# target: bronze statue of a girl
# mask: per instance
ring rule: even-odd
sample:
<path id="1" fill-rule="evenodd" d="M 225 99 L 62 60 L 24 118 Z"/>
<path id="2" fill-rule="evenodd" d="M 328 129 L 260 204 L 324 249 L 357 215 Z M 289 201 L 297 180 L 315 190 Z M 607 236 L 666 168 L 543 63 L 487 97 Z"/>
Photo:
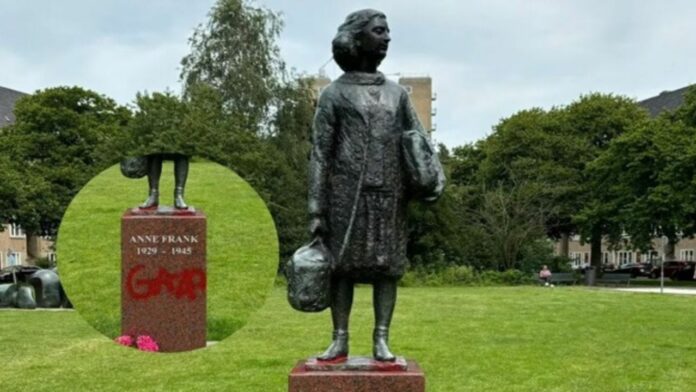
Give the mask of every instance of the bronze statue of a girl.
<path id="1" fill-rule="evenodd" d="M 332 43 L 334 59 L 345 73 L 324 89 L 318 101 L 313 127 L 313 147 L 311 153 L 309 175 L 309 191 L 310 233 L 324 243 L 333 257 L 331 292 L 331 310 L 333 326 L 333 341 L 318 360 L 338 360 L 349 355 L 348 328 L 355 283 L 371 283 L 374 289 L 373 300 L 375 323 L 373 334 L 373 357 L 380 361 L 395 361 L 395 356 L 388 347 L 389 330 L 397 296 L 397 281 L 404 273 L 407 261 L 406 254 L 407 233 L 406 208 L 410 196 L 402 149 L 402 137 L 405 132 L 416 130 L 426 137 L 405 89 L 384 76 L 377 68 L 385 57 L 391 40 L 389 27 L 384 13 L 367 9 L 351 13 L 340 27 Z"/>
<path id="2" fill-rule="evenodd" d="M 139 207 L 144 209 L 157 207 L 159 204 L 159 185 L 162 169 L 162 163 L 165 158 L 174 161 L 175 188 L 174 189 L 174 207 L 177 209 L 187 209 L 188 207 L 184 199 L 184 193 L 189 167 L 189 157 L 181 154 L 152 154 L 147 156 L 147 171 L 149 190 L 148 199 Z"/>
<path id="3" fill-rule="evenodd" d="M 126 158 L 121 161 L 121 171 L 124 176 L 131 178 L 140 178 L 146 175 L 148 178 L 148 196 L 144 203 L 138 207 L 142 209 L 153 209 L 159 207 L 159 187 L 163 160 L 172 160 L 174 164 L 175 185 L 174 190 L 174 205 L 175 209 L 182 210 L 189 209 L 184 199 L 184 194 L 189 168 L 189 157 L 182 154 L 172 154 L 160 153 L 132 158 Z"/>

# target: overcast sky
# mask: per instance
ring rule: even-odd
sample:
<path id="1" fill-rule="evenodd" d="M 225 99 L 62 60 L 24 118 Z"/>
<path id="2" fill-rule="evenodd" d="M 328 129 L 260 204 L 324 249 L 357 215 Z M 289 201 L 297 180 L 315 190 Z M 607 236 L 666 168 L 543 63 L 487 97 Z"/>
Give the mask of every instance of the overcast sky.
<path id="1" fill-rule="evenodd" d="M 672 90 L 696 82 L 696 7 L 692 0 L 639 1 L 624 0 L 474 1 L 448 0 L 427 1 L 387 0 L 364 1 L 344 0 L 260 0 L 256 3 L 281 12 L 286 25 L 279 41 L 285 61 L 299 72 L 316 73 L 330 58 L 330 42 L 338 26 L 349 12 L 362 8 L 374 8 L 385 12 L 392 32 L 390 51 L 381 68 L 384 73 L 425 74 L 431 76 L 437 97 L 436 140 L 452 147 L 486 137 L 495 123 L 521 109 L 567 104 L 586 92 L 612 92 L 643 100 L 665 90 Z M 137 91 L 179 90 L 179 61 L 188 51 L 187 40 L 196 25 L 205 21 L 213 0 L 99 0 L 28 1 L 0 0 L 0 86 L 27 92 L 58 85 L 78 85 L 105 94 L 124 104 L 132 101 Z M 332 79 L 341 73 L 332 61 L 325 70 Z"/>

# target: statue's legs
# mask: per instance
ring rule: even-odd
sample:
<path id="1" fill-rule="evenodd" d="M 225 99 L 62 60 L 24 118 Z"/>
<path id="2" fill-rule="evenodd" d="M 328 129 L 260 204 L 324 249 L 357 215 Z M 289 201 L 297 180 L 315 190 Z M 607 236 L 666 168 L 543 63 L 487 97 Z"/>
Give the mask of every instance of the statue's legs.
<path id="1" fill-rule="evenodd" d="M 148 176 L 149 194 L 147 199 L 139 208 L 148 208 L 157 207 L 159 203 L 159 185 L 162 169 L 162 157 L 159 155 L 150 155 L 148 158 Z"/>
<path id="2" fill-rule="evenodd" d="M 383 361 L 393 361 L 396 359 L 388 347 L 389 329 L 396 301 L 397 293 L 397 282 L 393 279 L 376 281 L 373 286 L 373 303 L 375 318 L 375 328 L 373 332 L 373 355 L 376 360 Z"/>
<path id="3" fill-rule="evenodd" d="M 344 278 L 337 278 L 332 283 L 332 300 L 331 311 L 333 326 L 333 339 L 331 344 L 324 353 L 317 357 L 321 360 L 331 360 L 347 356 L 349 351 L 348 338 L 348 323 L 353 301 L 354 287 L 353 283 L 350 279 Z"/>
<path id="4" fill-rule="evenodd" d="M 177 155 L 174 161 L 175 180 L 174 199 L 175 208 L 180 209 L 185 209 L 189 207 L 184 200 L 184 191 L 187 178 L 188 175 L 189 163 L 188 157 L 183 155 Z"/>

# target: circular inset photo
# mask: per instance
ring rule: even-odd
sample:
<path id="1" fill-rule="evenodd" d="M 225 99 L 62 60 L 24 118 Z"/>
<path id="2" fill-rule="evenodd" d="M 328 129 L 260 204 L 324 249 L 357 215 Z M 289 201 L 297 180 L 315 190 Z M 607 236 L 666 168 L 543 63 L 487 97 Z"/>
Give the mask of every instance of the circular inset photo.
<path id="1" fill-rule="evenodd" d="M 132 345 L 146 351 L 175 352 L 205 347 L 207 343 L 222 340 L 243 326 L 251 314 L 262 305 L 274 282 L 278 260 L 278 242 L 273 220 L 263 201 L 251 186 L 229 169 L 213 162 L 193 159 L 189 164 L 184 193 L 180 183 L 175 184 L 175 164 L 167 159 L 163 162 L 156 201 L 147 176 L 135 179 L 125 177 L 119 165 L 114 165 L 91 180 L 72 201 L 63 218 L 57 237 L 57 261 L 62 283 L 71 302 L 84 319 L 100 332 L 124 345 Z"/>

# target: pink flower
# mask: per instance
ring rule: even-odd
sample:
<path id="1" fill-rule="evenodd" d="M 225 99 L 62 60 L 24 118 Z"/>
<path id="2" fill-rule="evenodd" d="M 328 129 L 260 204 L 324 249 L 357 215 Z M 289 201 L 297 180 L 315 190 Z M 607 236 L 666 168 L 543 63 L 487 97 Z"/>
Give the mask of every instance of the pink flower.
<path id="1" fill-rule="evenodd" d="M 141 335 L 137 337 L 136 342 L 137 348 L 142 351 L 157 352 L 159 351 L 159 347 L 155 340 L 151 337 L 146 335 Z"/>
<path id="2" fill-rule="evenodd" d="M 114 339 L 116 343 L 120 344 L 121 345 L 129 347 L 133 345 L 133 338 L 130 336 L 126 335 L 122 335 Z"/>

